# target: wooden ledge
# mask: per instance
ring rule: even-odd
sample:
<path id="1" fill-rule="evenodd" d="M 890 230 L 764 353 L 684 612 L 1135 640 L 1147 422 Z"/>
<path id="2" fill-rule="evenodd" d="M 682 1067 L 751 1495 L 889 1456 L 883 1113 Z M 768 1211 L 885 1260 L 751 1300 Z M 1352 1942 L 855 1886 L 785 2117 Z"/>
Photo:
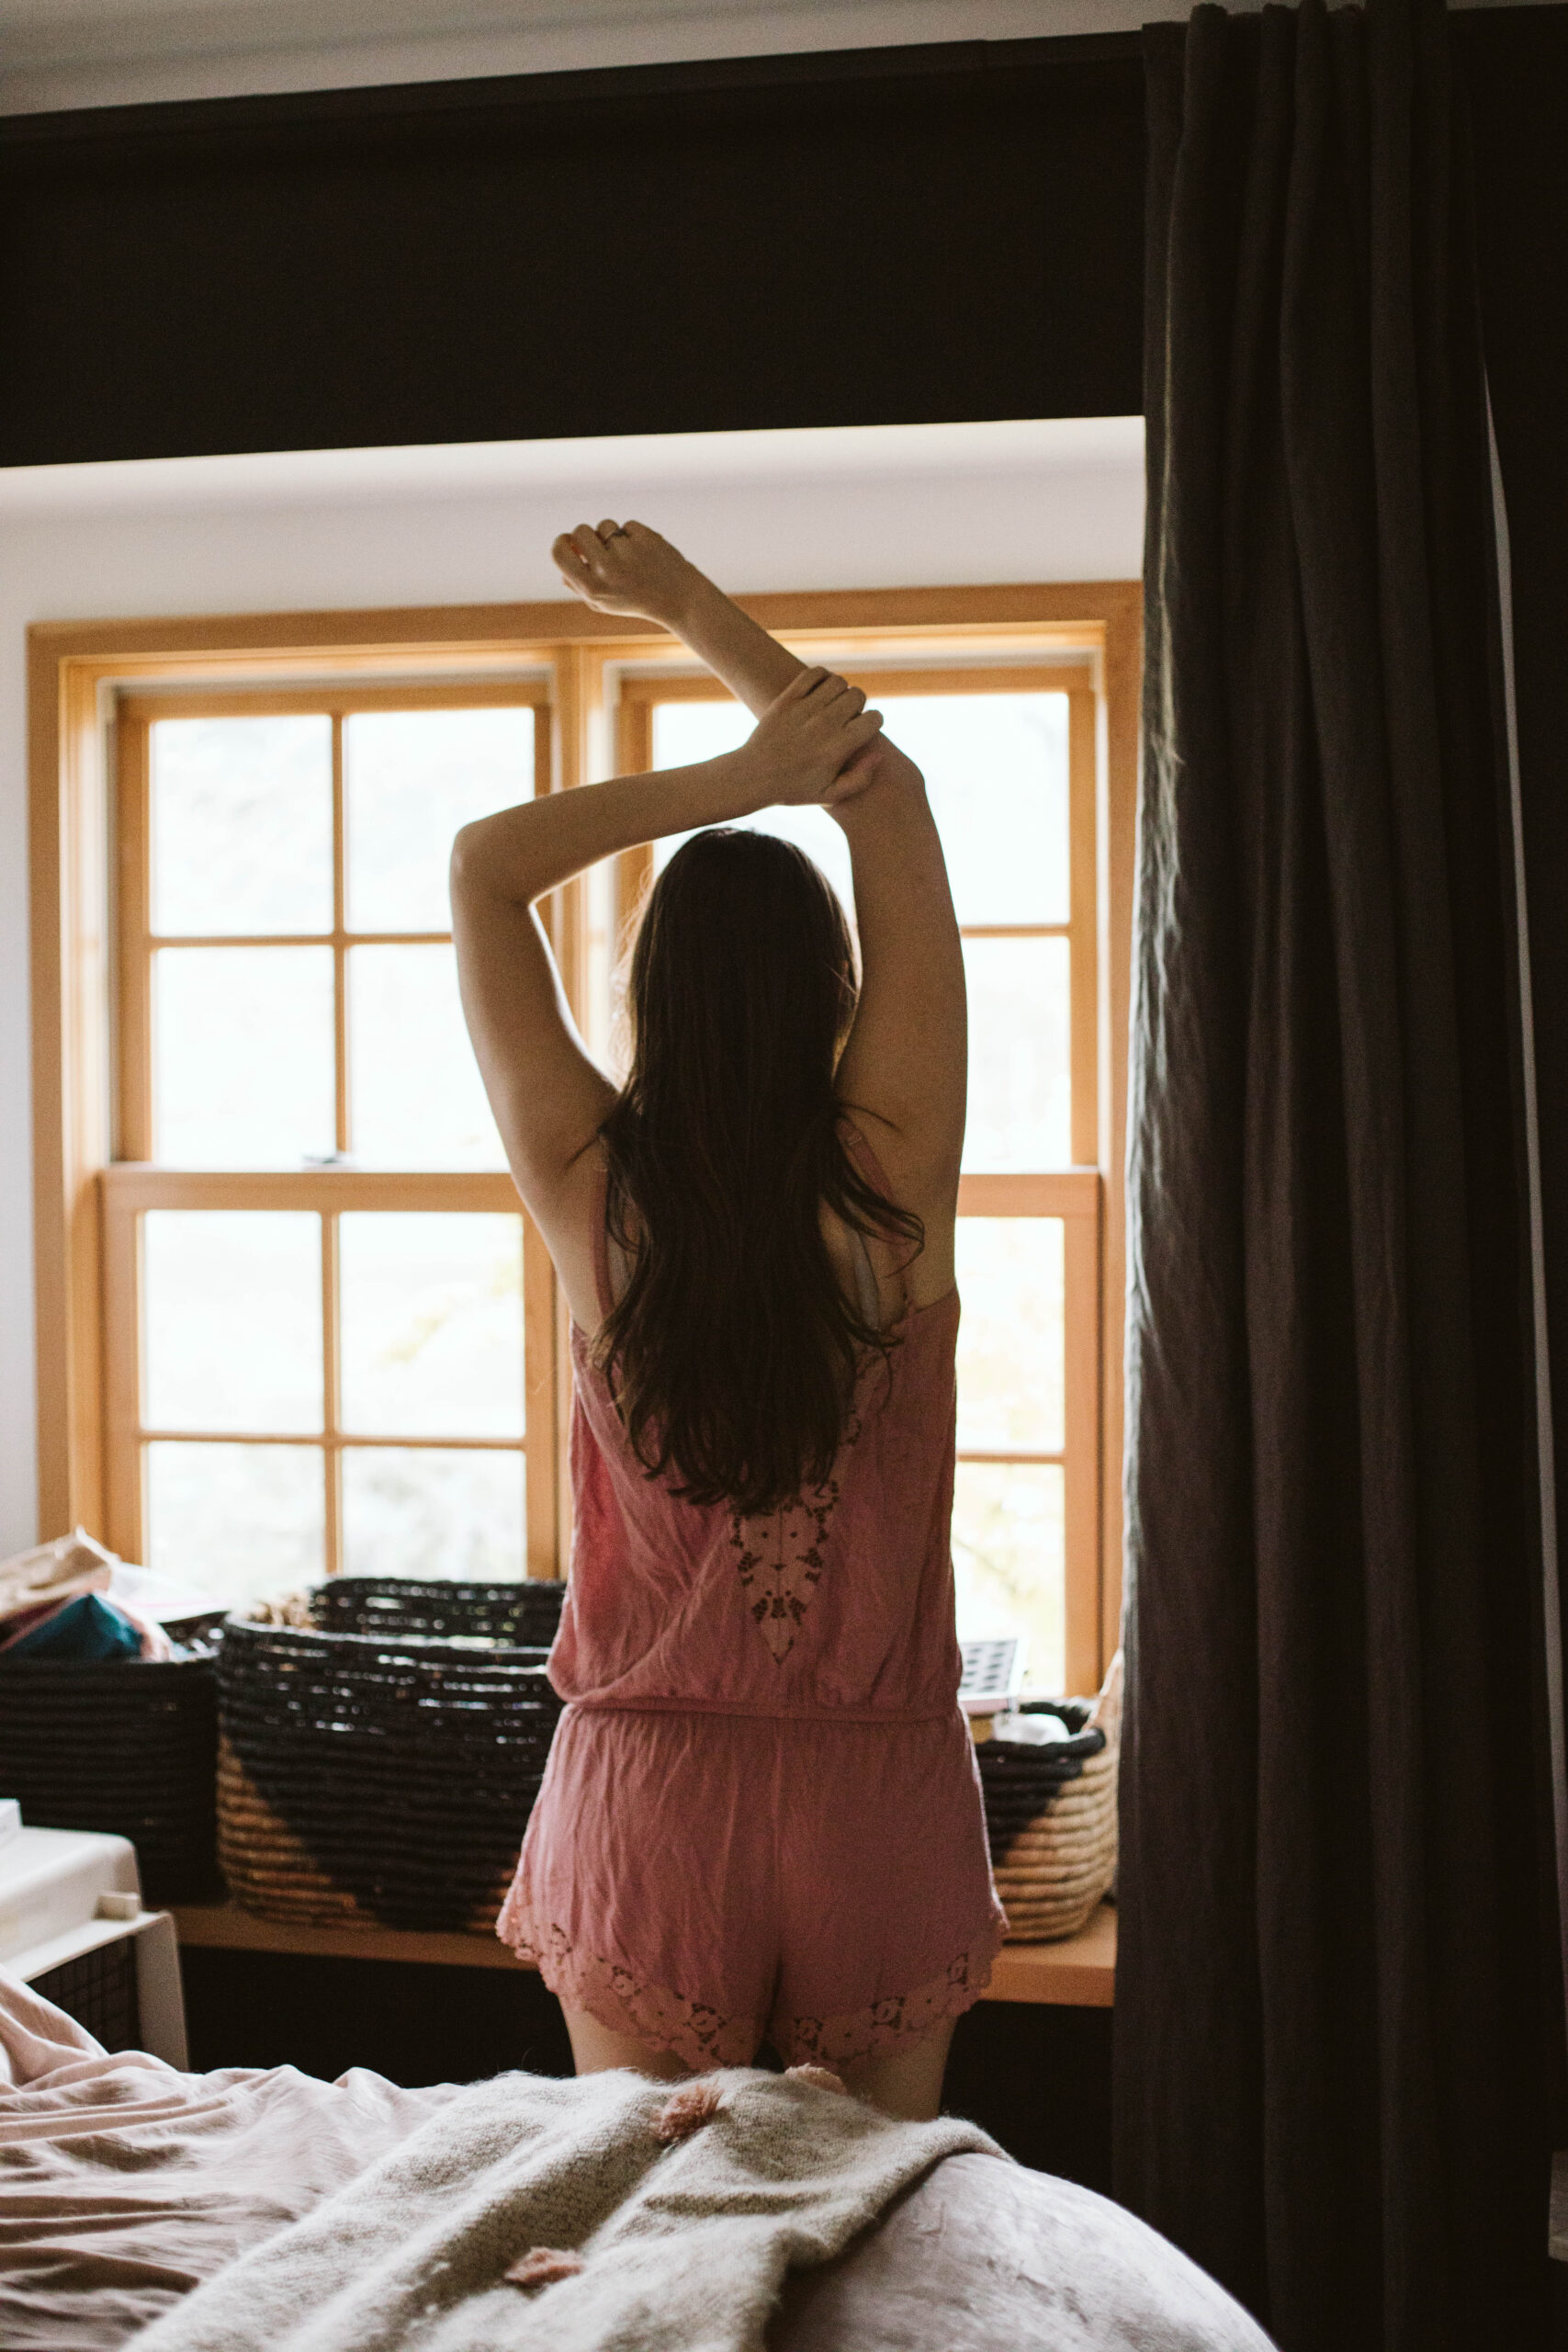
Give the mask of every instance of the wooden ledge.
<path id="1" fill-rule="evenodd" d="M 1118 1918 L 1113 1905 L 1103 1902 L 1077 1935 L 1056 1942 L 1005 1944 L 998 1952 L 985 1998 L 996 2001 L 1103 2008 L 1113 2007 Z"/>
<path id="2" fill-rule="evenodd" d="M 294 1925 L 259 1917 L 228 1903 L 172 1907 L 181 1945 L 321 1957 L 399 1961 L 534 1973 L 494 1937 L 367 1927 Z M 1115 1910 L 1103 1904 L 1080 1934 L 1057 1943 L 1006 1945 L 998 1954 L 986 1999 L 1005 2002 L 1110 2008 L 1113 2001 L 1116 1936 Z"/>

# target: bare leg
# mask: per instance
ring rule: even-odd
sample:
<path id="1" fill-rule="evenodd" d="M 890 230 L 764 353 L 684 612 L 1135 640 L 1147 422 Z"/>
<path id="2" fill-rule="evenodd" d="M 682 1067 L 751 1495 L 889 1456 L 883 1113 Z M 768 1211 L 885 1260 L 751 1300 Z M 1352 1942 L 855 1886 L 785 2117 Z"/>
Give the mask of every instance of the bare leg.
<path id="1" fill-rule="evenodd" d="M 589 2012 L 562 2007 L 571 2043 L 577 2075 L 623 2068 L 635 2070 L 658 2080 L 685 2080 L 694 2071 L 673 2052 L 610 2029 Z"/>
<path id="2" fill-rule="evenodd" d="M 897 2120 L 932 2120 L 940 2114 L 943 2075 L 955 2021 L 948 2019 L 914 2045 L 896 2052 L 862 2058 L 836 2068 L 849 2089 Z"/>

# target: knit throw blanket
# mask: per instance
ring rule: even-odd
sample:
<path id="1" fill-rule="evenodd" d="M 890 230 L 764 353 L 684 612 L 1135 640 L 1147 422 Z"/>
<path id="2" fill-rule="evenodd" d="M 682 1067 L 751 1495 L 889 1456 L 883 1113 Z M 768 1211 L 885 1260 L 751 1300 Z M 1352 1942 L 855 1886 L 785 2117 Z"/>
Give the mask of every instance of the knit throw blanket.
<path id="1" fill-rule="evenodd" d="M 1010 2162 L 986 2134 L 964 2122 L 897 2123 L 849 2096 L 817 2069 L 784 2076 L 736 2068 L 675 2088 L 619 2070 L 565 2082 L 513 2073 L 465 2089 L 403 2143 L 308 2215 L 236 2261 L 138 2337 L 138 2352 L 758 2352 L 786 2270 L 829 2260 L 948 2154 L 979 2150 Z"/>

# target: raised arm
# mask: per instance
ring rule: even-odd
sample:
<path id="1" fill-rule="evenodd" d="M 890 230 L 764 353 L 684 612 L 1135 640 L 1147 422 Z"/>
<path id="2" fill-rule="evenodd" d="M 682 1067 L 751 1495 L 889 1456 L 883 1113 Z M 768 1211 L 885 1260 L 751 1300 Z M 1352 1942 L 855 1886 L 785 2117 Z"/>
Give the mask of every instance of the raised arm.
<path id="1" fill-rule="evenodd" d="M 838 1095 L 858 1112 L 900 1205 L 915 1210 L 926 1226 L 925 1248 L 908 1272 L 908 1294 L 917 1305 L 930 1303 L 952 1288 L 954 1279 L 954 1227 L 966 1103 L 967 1020 L 964 960 L 942 847 L 919 770 L 892 743 L 879 738 L 826 799 L 847 838 L 852 858 L 863 977 L 855 1020 L 838 1069 Z"/>

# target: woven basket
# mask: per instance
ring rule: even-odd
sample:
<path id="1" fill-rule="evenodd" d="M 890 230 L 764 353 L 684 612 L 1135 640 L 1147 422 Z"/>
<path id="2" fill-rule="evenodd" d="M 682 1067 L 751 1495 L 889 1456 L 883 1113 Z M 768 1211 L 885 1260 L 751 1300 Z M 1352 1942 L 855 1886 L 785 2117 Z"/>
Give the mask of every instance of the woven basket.
<path id="1" fill-rule="evenodd" d="M 1054 1712 L 1074 1736 L 1039 1747 L 992 1736 L 977 1741 L 976 1755 L 983 1788 L 994 1878 L 1008 1920 L 1007 1941 L 1049 1941 L 1073 1935 L 1086 1924 L 1114 1882 L 1117 1855 L 1117 1793 L 1122 1666 L 1118 1653 L 1097 1702 L 1033 1702 L 1024 1713 Z"/>
<path id="2" fill-rule="evenodd" d="M 232 1895 L 245 1908 L 277 1920 L 489 1933 L 508 1886 L 561 1707 L 544 1673 L 547 1646 L 559 1615 L 562 1587 L 434 1585 L 378 1578 L 341 1578 L 311 1593 L 313 1629 L 228 1621 L 220 1666 L 219 1856 Z"/>
<path id="3" fill-rule="evenodd" d="M 213 1645 L 204 1643 L 191 1657 L 155 1662 L 121 1659 L 96 1663 L 0 1658 L 0 1792 L 19 1800 L 24 1820 L 32 1826 L 118 1834 L 135 1842 L 143 1897 L 152 1905 L 210 1897 L 219 1891 L 215 1846 L 216 1683 Z"/>

